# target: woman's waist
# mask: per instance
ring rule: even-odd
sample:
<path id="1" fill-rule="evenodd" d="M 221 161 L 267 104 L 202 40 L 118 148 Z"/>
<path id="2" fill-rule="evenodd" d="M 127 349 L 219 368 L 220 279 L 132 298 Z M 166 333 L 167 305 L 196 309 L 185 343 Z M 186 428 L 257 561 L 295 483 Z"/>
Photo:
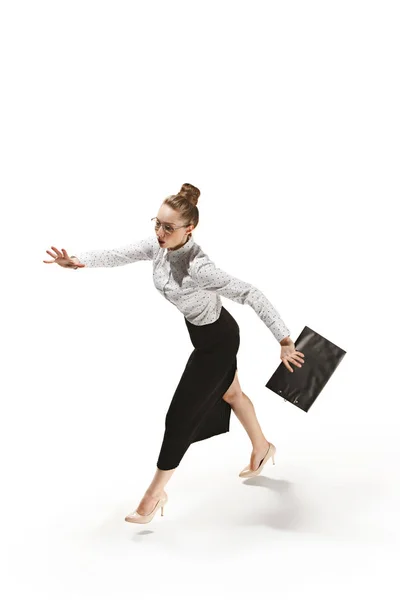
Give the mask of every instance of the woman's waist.
<path id="1" fill-rule="evenodd" d="M 206 323 L 201 325 L 196 325 L 192 323 L 185 318 L 185 322 L 189 332 L 192 342 L 195 347 L 226 340 L 230 337 L 236 338 L 239 334 L 239 327 L 236 321 L 230 313 L 226 310 L 224 306 L 221 306 L 220 314 L 216 320 L 210 323 Z"/>

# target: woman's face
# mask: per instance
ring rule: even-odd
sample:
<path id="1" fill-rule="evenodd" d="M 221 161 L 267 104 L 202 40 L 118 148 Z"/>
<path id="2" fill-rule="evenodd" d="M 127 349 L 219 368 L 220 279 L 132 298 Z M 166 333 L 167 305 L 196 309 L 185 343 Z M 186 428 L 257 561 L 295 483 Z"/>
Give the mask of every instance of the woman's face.
<path id="1" fill-rule="evenodd" d="M 155 230 L 160 247 L 165 248 L 174 248 L 183 245 L 187 240 L 187 236 L 193 229 L 193 225 L 189 225 L 186 227 L 181 227 L 186 224 L 181 219 L 179 213 L 167 205 L 166 204 L 162 204 L 157 214 L 157 218 L 160 223 L 166 226 L 167 232 L 172 228 L 180 227 L 171 233 L 166 233 L 163 226 Z"/>

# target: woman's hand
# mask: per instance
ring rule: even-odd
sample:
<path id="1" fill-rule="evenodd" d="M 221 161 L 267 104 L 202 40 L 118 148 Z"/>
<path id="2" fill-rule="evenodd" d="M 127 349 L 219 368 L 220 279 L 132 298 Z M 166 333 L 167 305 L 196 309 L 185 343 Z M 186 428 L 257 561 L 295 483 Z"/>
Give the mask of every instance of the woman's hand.
<path id="1" fill-rule="evenodd" d="M 46 249 L 46 252 L 55 259 L 51 261 L 42 260 L 43 262 L 48 264 L 55 263 L 65 268 L 73 268 L 75 269 L 85 267 L 85 265 L 80 262 L 76 257 L 70 257 L 64 248 L 61 253 L 56 247 L 51 246 L 55 254 Z"/>
<path id="2" fill-rule="evenodd" d="M 286 338 L 280 342 L 281 348 L 281 352 L 280 357 L 287 369 L 291 372 L 293 372 L 293 368 L 289 365 L 289 361 L 295 365 L 301 368 L 302 365 L 299 363 L 304 363 L 304 360 L 300 356 L 304 357 L 304 354 L 296 350 L 293 342 L 290 338 Z"/>

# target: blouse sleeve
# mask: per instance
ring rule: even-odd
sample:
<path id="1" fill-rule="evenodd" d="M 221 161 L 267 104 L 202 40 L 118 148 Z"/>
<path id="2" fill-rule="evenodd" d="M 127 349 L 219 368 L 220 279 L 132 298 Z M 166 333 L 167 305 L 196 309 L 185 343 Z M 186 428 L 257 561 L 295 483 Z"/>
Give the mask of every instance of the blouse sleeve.
<path id="1" fill-rule="evenodd" d="M 74 256 L 79 259 L 81 263 L 85 264 L 85 267 L 93 268 L 102 267 L 114 267 L 126 265 L 135 262 L 143 260 L 152 260 L 154 255 L 155 247 L 155 235 L 126 245 L 111 249 L 76 252 Z"/>
<path id="2" fill-rule="evenodd" d="M 215 266 L 214 262 L 210 261 L 194 269 L 193 277 L 197 282 L 200 288 L 214 292 L 238 303 L 249 305 L 255 311 L 258 316 L 270 330 L 278 342 L 290 335 L 290 331 L 281 318 L 278 312 L 271 303 L 261 291 L 251 284 L 237 278 Z"/>

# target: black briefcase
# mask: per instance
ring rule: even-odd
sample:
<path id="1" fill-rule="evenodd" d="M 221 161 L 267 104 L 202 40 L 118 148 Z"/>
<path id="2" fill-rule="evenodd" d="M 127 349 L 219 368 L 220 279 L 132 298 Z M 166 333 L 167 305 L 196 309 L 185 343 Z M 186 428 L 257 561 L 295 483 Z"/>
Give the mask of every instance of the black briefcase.
<path id="1" fill-rule="evenodd" d="M 282 361 L 267 383 L 266 387 L 302 410 L 307 412 L 331 377 L 346 353 L 347 352 L 310 328 L 305 326 L 294 344 L 296 349 L 304 354 L 304 362 L 301 368 L 288 361 L 294 372 L 289 371 Z"/>

